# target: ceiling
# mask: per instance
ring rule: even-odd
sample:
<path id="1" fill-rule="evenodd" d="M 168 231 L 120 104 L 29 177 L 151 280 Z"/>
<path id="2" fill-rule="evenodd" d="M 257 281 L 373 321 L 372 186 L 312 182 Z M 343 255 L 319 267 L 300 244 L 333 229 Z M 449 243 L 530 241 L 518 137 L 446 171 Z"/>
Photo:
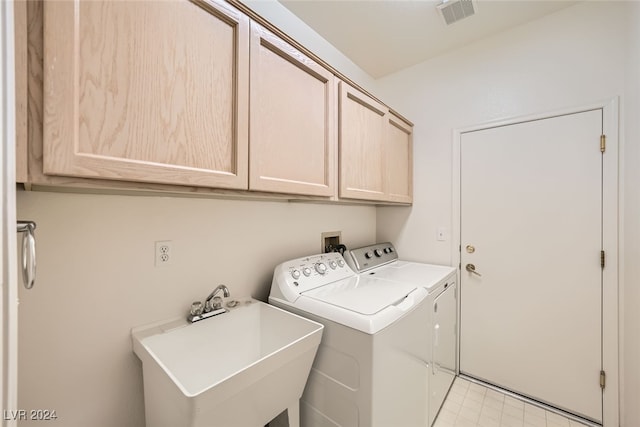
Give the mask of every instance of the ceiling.
<path id="1" fill-rule="evenodd" d="M 372 77 L 379 78 L 424 61 L 445 52 L 465 45 L 477 40 L 536 19 L 577 3 L 577 1 L 543 0 L 480 0 L 476 2 L 477 13 L 447 26 L 436 7 L 442 1 L 424 0 L 278 0 L 287 8 L 349 58 Z"/>

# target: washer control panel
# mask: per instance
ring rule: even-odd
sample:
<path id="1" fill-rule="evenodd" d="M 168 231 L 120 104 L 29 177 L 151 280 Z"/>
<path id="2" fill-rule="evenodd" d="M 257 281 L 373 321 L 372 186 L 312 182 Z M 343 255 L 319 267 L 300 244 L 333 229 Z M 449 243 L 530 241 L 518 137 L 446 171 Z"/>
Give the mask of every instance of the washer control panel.
<path id="1" fill-rule="evenodd" d="M 394 261 L 399 259 L 393 244 L 389 242 L 385 242 L 350 250 L 345 253 L 345 259 L 349 266 L 355 271 L 360 273 L 368 270 Z"/>
<path id="2" fill-rule="evenodd" d="M 341 254 L 336 252 L 316 255 L 300 258 L 284 262 L 275 268 L 271 292 L 274 293 L 274 289 L 278 287 L 280 296 L 284 296 L 288 301 L 294 301 L 298 295 L 304 292 L 336 281 L 355 276 L 355 272 L 348 266 Z"/>

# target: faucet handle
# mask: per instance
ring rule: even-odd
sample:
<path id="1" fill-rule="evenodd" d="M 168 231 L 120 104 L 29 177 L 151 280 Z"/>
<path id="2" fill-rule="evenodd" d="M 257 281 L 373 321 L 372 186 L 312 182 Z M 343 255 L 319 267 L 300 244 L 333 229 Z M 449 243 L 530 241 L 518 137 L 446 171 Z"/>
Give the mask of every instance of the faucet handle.
<path id="1" fill-rule="evenodd" d="M 194 316 L 202 314 L 203 310 L 203 305 L 201 301 L 194 301 L 191 306 L 190 313 L 193 317 Z"/>
<path id="2" fill-rule="evenodd" d="M 217 296 L 210 299 L 212 300 L 207 300 L 205 304 L 204 312 L 208 312 L 222 308 L 222 304 L 223 300 L 221 297 Z"/>

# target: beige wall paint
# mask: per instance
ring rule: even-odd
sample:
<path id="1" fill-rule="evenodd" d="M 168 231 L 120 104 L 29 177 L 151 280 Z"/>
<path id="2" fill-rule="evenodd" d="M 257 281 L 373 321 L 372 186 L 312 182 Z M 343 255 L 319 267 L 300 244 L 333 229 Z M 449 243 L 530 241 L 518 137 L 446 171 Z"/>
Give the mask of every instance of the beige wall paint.
<path id="1" fill-rule="evenodd" d="M 20 290 L 19 373 L 19 407 L 27 409 L 56 409 L 59 419 L 46 424 L 68 427 L 143 427 L 144 411 L 141 364 L 131 350 L 130 329 L 135 326 L 186 314 L 191 302 L 205 297 L 219 283 L 227 284 L 233 296 L 250 295 L 263 300 L 268 296 L 274 267 L 284 260 L 320 252 L 320 232 L 341 230 L 343 242 L 352 246 L 372 243 L 375 238 L 375 207 L 300 203 L 154 197 L 70 194 L 38 192 L 18 192 L 18 217 L 37 221 L 38 279 L 32 291 Z M 158 240 L 172 240 L 172 265 L 154 268 L 154 242 Z M 233 337 L 219 336 L 220 345 Z"/>
<path id="2" fill-rule="evenodd" d="M 638 260 L 640 235 L 640 202 L 638 198 L 640 133 L 637 125 L 640 112 L 638 105 L 638 58 L 640 18 L 635 2 L 584 2 L 534 22 L 477 42 L 466 47 L 423 63 L 378 81 L 379 93 L 415 122 L 414 139 L 414 204 L 412 209 L 388 207 L 377 209 L 377 240 L 393 240 L 404 257 L 421 261 L 447 264 L 451 262 L 452 241 L 436 242 L 436 228 L 445 226 L 450 232 L 456 220 L 452 218 L 452 129 L 514 117 L 587 104 L 620 96 L 621 108 L 621 142 L 626 153 L 622 161 L 625 208 L 621 215 L 624 226 L 624 281 L 621 286 L 624 316 L 623 331 L 624 351 L 620 354 L 623 361 L 621 406 L 623 427 L 640 426 L 640 415 L 637 404 L 640 381 L 639 368 L 640 340 L 638 310 L 640 304 Z"/>

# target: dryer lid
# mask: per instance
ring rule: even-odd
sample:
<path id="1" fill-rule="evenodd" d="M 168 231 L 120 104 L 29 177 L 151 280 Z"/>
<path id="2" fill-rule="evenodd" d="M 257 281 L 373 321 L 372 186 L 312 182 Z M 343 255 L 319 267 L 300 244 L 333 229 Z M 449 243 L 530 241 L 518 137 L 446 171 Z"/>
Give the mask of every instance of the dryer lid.
<path id="1" fill-rule="evenodd" d="M 338 281 L 303 293 L 304 296 L 354 312 L 364 315 L 372 315 L 384 309 L 401 301 L 408 295 L 417 288 L 417 284 L 395 282 L 366 276 L 357 276 Z"/>

